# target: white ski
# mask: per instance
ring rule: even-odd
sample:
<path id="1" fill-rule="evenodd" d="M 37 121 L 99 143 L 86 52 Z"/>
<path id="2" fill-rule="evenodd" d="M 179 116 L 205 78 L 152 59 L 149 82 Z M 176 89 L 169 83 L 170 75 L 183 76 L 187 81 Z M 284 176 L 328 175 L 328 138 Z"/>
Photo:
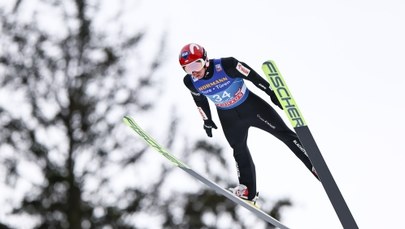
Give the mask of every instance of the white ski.
<path id="1" fill-rule="evenodd" d="M 284 225 L 263 211 L 252 205 L 246 201 L 241 199 L 233 194 L 212 181 L 204 177 L 189 167 L 174 156 L 161 146 L 151 137 L 144 131 L 142 130 L 132 117 L 126 115 L 123 119 L 124 123 L 132 129 L 140 136 L 151 146 L 162 155 L 169 160 L 175 165 L 190 175 L 206 185 L 218 193 L 224 196 L 229 199 L 235 203 L 240 205 L 247 209 L 260 218 L 271 224 L 276 227 L 282 229 L 288 229 L 288 227 Z"/>

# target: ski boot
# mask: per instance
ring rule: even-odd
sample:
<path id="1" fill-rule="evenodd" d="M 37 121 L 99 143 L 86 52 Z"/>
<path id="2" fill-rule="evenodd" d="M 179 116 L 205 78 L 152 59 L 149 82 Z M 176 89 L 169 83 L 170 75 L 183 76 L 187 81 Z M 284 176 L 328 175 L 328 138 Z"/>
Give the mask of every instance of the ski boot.
<path id="1" fill-rule="evenodd" d="M 240 184 L 234 188 L 229 188 L 229 191 L 233 193 L 235 195 L 244 200 L 248 203 L 257 208 L 259 208 L 259 206 L 257 203 L 257 201 L 259 193 L 256 193 L 255 197 L 253 199 L 249 200 L 248 197 L 248 193 L 249 195 L 248 189 L 245 185 L 241 184 Z"/>

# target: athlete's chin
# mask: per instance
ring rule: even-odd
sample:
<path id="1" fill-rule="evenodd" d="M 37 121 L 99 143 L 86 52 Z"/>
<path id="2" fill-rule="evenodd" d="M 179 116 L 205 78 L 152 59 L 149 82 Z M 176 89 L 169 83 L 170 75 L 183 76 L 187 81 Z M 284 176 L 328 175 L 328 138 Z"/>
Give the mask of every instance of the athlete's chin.
<path id="1" fill-rule="evenodd" d="M 201 74 L 192 75 L 194 76 L 194 77 L 198 79 L 202 79 L 203 77 L 203 75 Z"/>

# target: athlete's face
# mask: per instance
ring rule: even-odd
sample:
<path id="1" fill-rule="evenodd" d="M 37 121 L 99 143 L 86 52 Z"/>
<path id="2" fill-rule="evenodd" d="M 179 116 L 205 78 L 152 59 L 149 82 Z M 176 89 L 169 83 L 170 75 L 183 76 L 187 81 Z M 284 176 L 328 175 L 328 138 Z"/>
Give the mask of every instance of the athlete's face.
<path id="1" fill-rule="evenodd" d="M 193 71 L 192 74 L 193 77 L 198 79 L 202 79 L 205 75 L 206 69 L 206 67 L 203 67 L 201 70 L 197 71 Z"/>
<path id="2" fill-rule="evenodd" d="M 200 58 L 186 65 L 182 66 L 184 71 L 189 74 L 191 74 L 194 78 L 199 79 L 203 78 L 204 77 L 207 65 L 207 61 L 201 58 Z"/>

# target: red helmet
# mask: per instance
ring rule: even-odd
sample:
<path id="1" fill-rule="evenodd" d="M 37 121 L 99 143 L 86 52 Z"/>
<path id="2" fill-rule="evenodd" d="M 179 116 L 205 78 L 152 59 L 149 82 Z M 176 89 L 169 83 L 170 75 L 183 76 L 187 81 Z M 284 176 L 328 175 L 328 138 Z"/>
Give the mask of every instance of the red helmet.
<path id="1" fill-rule="evenodd" d="M 207 53 L 203 47 L 199 45 L 194 43 L 191 43 L 186 45 L 182 48 L 179 56 L 179 60 L 180 64 L 187 73 L 191 74 L 192 71 L 197 71 L 203 68 L 206 64 L 207 57 Z"/>

